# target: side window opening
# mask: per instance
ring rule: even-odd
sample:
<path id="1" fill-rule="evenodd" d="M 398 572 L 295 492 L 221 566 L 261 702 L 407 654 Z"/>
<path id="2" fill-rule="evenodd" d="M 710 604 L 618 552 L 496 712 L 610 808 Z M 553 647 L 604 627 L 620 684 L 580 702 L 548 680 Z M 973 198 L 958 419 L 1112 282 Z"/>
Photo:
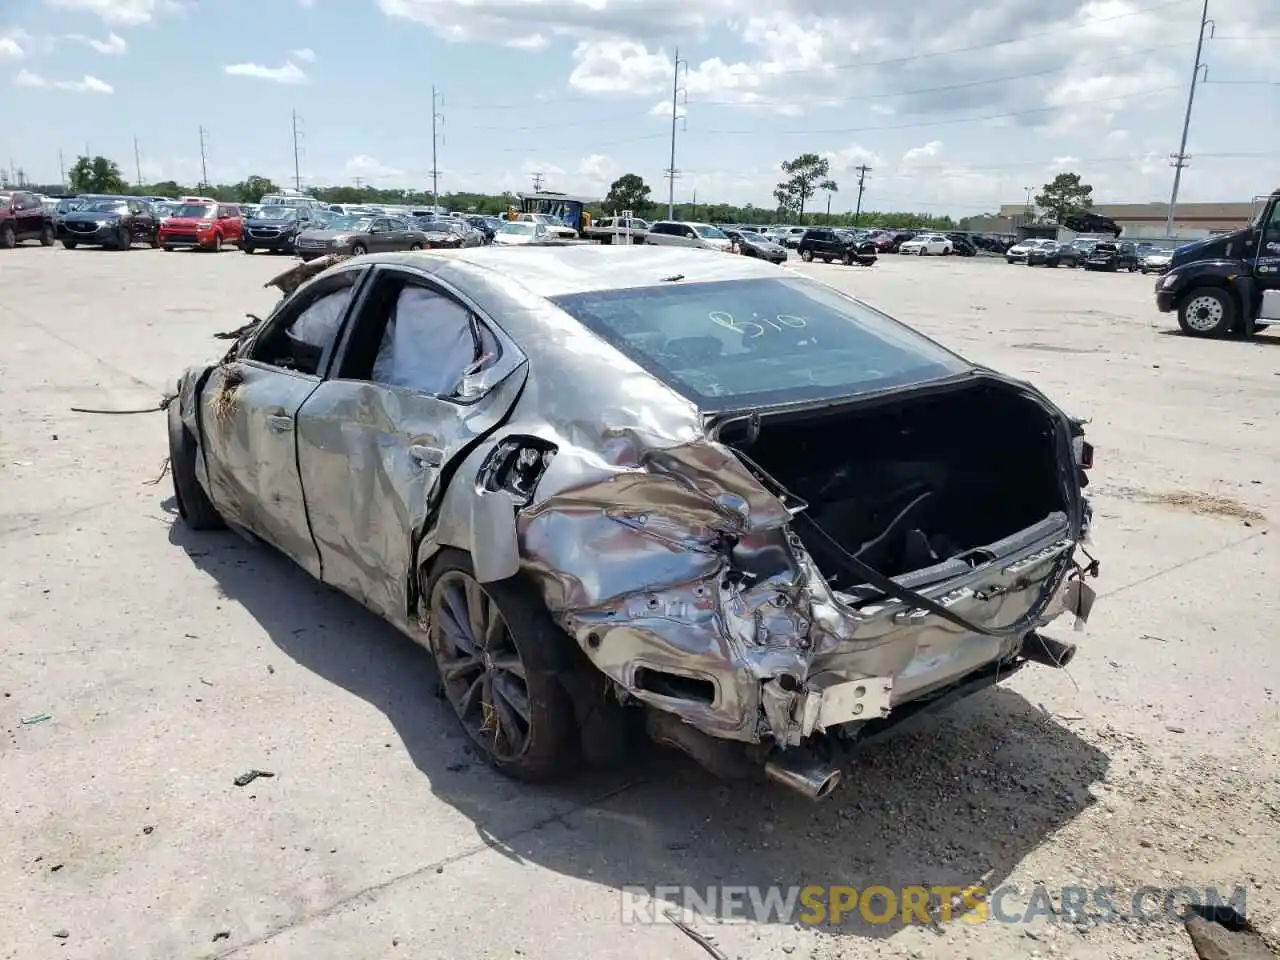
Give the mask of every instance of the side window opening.
<path id="1" fill-rule="evenodd" d="M 254 358 L 271 365 L 311 375 L 318 375 L 321 362 L 326 350 L 335 342 L 345 311 L 352 295 L 356 273 L 333 278 L 338 288 L 317 292 L 301 310 L 267 332 L 265 338 L 254 349 Z"/>
<path id="2" fill-rule="evenodd" d="M 365 380 L 442 398 L 468 399 L 480 395 L 488 387 L 484 375 L 501 353 L 497 339 L 472 311 L 458 301 L 404 278 L 394 277 L 385 279 L 375 291 L 340 372 L 341 378 Z"/>

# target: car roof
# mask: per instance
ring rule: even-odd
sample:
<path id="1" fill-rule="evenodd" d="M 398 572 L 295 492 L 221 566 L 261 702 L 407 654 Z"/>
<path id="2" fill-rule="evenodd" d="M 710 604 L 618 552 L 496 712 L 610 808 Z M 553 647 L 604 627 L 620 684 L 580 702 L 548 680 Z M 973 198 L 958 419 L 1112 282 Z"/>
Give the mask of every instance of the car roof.
<path id="1" fill-rule="evenodd" d="M 538 297 L 549 298 L 578 293 L 659 285 L 665 281 L 691 283 L 760 278 L 780 278 L 791 275 L 791 271 L 759 260 L 699 249 L 644 245 L 589 245 L 532 247 L 516 250 L 480 246 L 454 251 L 428 251 L 379 254 L 369 258 L 377 262 L 422 268 L 434 272 L 445 263 L 471 269 L 464 272 L 500 277 L 514 281 Z"/>

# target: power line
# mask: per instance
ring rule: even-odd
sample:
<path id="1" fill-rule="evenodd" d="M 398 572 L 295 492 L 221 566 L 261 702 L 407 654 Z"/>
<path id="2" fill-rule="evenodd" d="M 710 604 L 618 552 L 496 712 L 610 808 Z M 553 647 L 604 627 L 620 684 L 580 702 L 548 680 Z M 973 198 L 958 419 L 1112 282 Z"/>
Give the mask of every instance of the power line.
<path id="1" fill-rule="evenodd" d="M 829 134 L 841 134 L 973 123 L 1073 109 L 1087 105 L 1126 99 L 1178 89 L 1177 85 L 1131 91 L 1125 94 L 1076 101 L 1072 103 L 971 117 L 858 127 L 776 131 L 768 131 L 770 137 L 786 136 L 807 136 Z M 762 132 L 758 129 L 723 130 L 711 129 L 702 132 L 715 135 L 758 135 Z"/>
<path id="2" fill-rule="evenodd" d="M 1093 28 L 1097 25 L 1189 3 L 1193 0 L 1166 0 L 1162 2 L 1142 7 L 1124 13 L 1048 30 L 966 46 L 888 59 L 769 71 L 768 77 L 826 73 L 837 70 L 854 70 L 903 64 L 980 51 L 1046 37 L 1057 37 L 1064 33 Z M 464 109 L 514 109 L 527 110 L 531 107 L 527 100 L 507 103 L 466 102 L 454 105 Z M 600 100 L 596 95 L 584 94 L 565 97 L 544 97 L 540 102 L 557 104 Z"/>

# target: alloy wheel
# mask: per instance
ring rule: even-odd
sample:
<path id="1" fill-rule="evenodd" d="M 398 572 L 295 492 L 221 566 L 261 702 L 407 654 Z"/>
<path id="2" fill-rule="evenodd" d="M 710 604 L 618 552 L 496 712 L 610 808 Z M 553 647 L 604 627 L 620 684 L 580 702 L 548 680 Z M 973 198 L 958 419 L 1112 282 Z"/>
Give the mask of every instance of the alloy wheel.
<path id="1" fill-rule="evenodd" d="M 1186 311 L 1186 323 L 1192 330 L 1205 333 L 1210 332 L 1218 328 L 1222 321 L 1224 312 L 1221 302 L 1213 297 L 1203 296 L 1197 297 L 1187 304 Z"/>
<path id="2" fill-rule="evenodd" d="M 525 668 L 504 618 L 493 598 L 476 579 L 464 571 L 450 570 L 441 575 L 431 590 L 430 638 L 446 696 L 470 736 L 498 761 L 515 761 L 529 748 L 531 733 L 531 713 Z"/>

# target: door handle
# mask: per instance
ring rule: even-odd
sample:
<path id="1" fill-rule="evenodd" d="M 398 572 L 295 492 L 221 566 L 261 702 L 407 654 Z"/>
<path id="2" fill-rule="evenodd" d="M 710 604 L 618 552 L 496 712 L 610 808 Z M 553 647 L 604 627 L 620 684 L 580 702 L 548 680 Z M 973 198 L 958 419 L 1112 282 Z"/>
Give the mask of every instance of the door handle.
<path id="1" fill-rule="evenodd" d="M 413 445 L 408 448 L 408 456 L 421 467 L 440 467 L 443 462 L 443 451 L 438 448 L 421 445 Z"/>
<path id="2" fill-rule="evenodd" d="M 292 429 L 294 424 L 293 418 L 287 415 L 281 414 L 276 414 L 267 416 L 268 425 L 274 430 L 281 432 L 287 431 Z"/>

